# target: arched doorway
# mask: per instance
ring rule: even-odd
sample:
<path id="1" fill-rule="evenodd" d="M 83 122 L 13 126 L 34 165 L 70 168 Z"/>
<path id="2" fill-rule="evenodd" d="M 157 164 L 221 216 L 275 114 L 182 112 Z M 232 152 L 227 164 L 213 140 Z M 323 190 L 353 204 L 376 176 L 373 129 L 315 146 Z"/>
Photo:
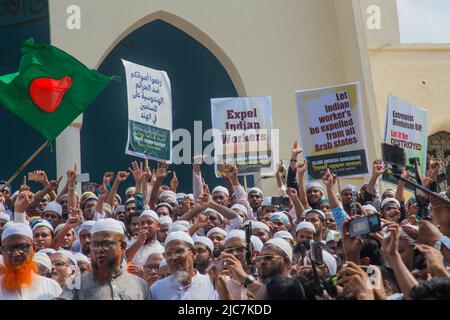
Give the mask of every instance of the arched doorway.
<path id="1" fill-rule="evenodd" d="M 123 81 L 113 81 L 84 115 L 81 137 L 81 159 L 83 171 L 89 172 L 92 181 L 101 181 L 103 172 L 110 171 L 126 170 L 135 158 L 124 154 L 127 135 L 127 101 L 125 76 L 121 59 L 123 59 L 155 69 L 164 70 L 168 73 L 172 86 L 173 110 L 173 129 L 185 128 L 192 134 L 191 150 L 194 151 L 194 121 L 202 121 L 203 132 L 211 127 L 210 99 L 216 97 L 229 97 L 238 96 L 238 92 L 228 72 L 212 52 L 195 39 L 170 23 L 158 19 L 141 26 L 124 37 L 104 58 L 98 70 L 104 74 L 121 76 Z M 192 188 L 192 165 L 177 165 L 176 171 L 180 181 L 179 192 L 190 192 Z M 204 167 L 203 172 L 206 180 L 211 186 L 222 182 L 214 177 L 213 166 Z M 133 180 L 130 176 L 123 188 L 133 184 Z M 211 142 L 205 141 L 203 148 Z"/>

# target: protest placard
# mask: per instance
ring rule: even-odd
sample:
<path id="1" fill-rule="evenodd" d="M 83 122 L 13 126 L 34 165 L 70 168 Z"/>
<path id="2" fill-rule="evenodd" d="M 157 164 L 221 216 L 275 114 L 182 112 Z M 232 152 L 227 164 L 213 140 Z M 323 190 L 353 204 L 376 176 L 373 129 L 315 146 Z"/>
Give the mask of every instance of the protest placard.
<path id="1" fill-rule="evenodd" d="M 127 84 L 128 110 L 128 138 L 125 153 L 142 158 L 151 159 L 159 161 L 165 160 L 170 162 L 172 158 L 172 109 L 171 88 L 170 81 L 166 72 L 153 69 L 130 62 L 122 59 L 125 68 Z"/>
<path id="2" fill-rule="evenodd" d="M 255 173 L 264 171 L 266 174 L 268 167 L 273 174 L 274 172 L 274 163 L 272 157 L 273 152 L 271 132 L 272 126 L 272 110 L 271 97 L 255 97 L 221 98 L 211 99 L 211 104 L 212 126 L 215 131 L 214 137 L 215 153 L 215 172 L 217 177 L 220 177 L 221 167 L 224 163 L 236 163 L 239 175 L 250 175 Z"/>
<path id="3" fill-rule="evenodd" d="M 416 181 L 416 175 L 414 167 L 414 160 L 416 157 L 419 161 L 419 172 L 423 177 L 426 173 L 427 150 L 428 140 L 428 112 L 424 109 L 418 107 L 406 101 L 391 95 L 388 98 L 386 116 L 385 130 L 384 139 L 385 143 L 398 146 L 405 150 L 406 160 L 406 168 L 410 177 L 414 181 Z M 397 184 L 397 179 L 387 172 L 382 175 L 382 180 L 390 183 Z"/>
<path id="4" fill-rule="evenodd" d="M 364 175 L 368 174 L 367 146 L 364 127 L 360 88 L 360 83 L 351 83 L 338 86 L 299 91 L 295 91 L 299 127 L 304 156 L 308 163 L 308 176 L 310 180 L 320 179 L 328 168 L 339 177 Z"/>

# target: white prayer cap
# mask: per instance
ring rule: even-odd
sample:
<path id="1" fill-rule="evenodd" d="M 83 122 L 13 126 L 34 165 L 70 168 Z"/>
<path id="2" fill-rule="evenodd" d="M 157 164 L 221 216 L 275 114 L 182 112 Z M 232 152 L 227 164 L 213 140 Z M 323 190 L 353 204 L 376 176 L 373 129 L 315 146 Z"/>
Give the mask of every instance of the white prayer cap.
<path id="1" fill-rule="evenodd" d="M 271 198 L 272 197 L 265 197 L 262 202 L 261 205 L 262 206 L 267 206 L 272 205 Z"/>
<path id="2" fill-rule="evenodd" d="M 325 221 L 326 217 L 325 213 L 322 211 L 318 209 L 314 209 L 308 208 L 303 211 L 302 216 L 304 219 L 310 212 L 314 212 L 317 213 L 322 217 L 322 221 Z"/>
<path id="3" fill-rule="evenodd" d="M 209 249 L 211 253 L 214 251 L 214 245 L 212 241 L 208 238 L 203 236 L 198 236 L 196 235 L 191 238 L 194 240 L 194 243 L 198 243 L 197 242 L 205 244 Z"/>
<path id="4" fill-rule="evenodd" d="M 279 238 L 286 239 L 286 238 L 291 240 L 294 241 L 294 239 L 290 232 L 284 231 L 280 231 L 276 232 L 273 236 L 274 240 L 275 238 Z"/>
<path id="5" fill-rule="evenodd" d="M 329 230 L 329 231 L 325 240 L 326 243 L 330 241 L 338 241 L 340 237 L 340 233 L 338 231 L 334 230 Z"/>
<path id="6" fill-rule="evenodd" d="M 59 203 L 55 201 L 51 201 L 45 206 L 42 212 L 45 213 L 43 212 L 51 211 L 57 213 L 61 218 L 62 214 L 62 207 Z"/>
<path id="7" fill-rule="evenodd" d="M 2 221 L 9 222 L 10 220 L 10 216 L 7 214 L 3 212 L 1 212 L 0 215 L 0 220 L 4 220 Z"/>
<path id="8" fill-rule="evenodd" d="M 42 219 L 42 220 L 33 225 L 32 231 L 33 229 L 33 231 L 39 227 L 46 227 L 53 233 L 54 233 L 54 229 L 50 222 L 48 220 Z"/>
<path id="9" fill-rule="evenodd" d="M 304 229 L 308 229 L 313 231 L 313 233 L 317 233 L 316 232 L 315 226 L 311 223 L 306 221 L 303 221 L 297 225 L 296 229 L 296 233 L 301 230 Z"/>
<path id="10" fill-rule="evenodd" d="M 372 205 L 370 204 L 366 204 L 368 205 L 363 205 L 362 208 L 369 214 L 373 214 L 378 212 L 376 208 Z"/>
<path id="11" fill-rule="evenodd" d="M 271 239 L 269 240 L 264 244 L 265 246 L 271 244 L 278 247 L 280 249 L 286 254 L 290 261 L 292 261 L 293 251 L 291 246 L 288 241 L 285 240 L 281 238 L 274 238 L 276 239 Z"/>
<path id="12" fill-rule="evenodd" d="M 391 188 L 387 189 L 383 192 L 383 195 L 387 194 L 391 194 L 391 195 L 395 196 L 396 192 L 394 189 L 389 189 Z"/>
<path id="13" fill-rule="evenodd" d="M 212 214 L 216 214 L 222 222 L 224 220 L 224 216 L 215 210 L 214 210 L 210 208 L 207 208 L 204 210 L 204 214 L 207 215 Z"/>
<path id="14" fill-rule="evenodd" d="M 39 253 L 44 253 L 48 255 L 51 255 L 57 252 L 57 251 L 51 248 L 44 248 L 40 250 L 39 249 Z"/>
<path id="15" fill-rule="evenodd" d="M 165 208 L 169 209 L 170 213 L 174 212 L 173 211 L 173 208 L 169 203 L 163 202 L 161 203 L 160 203 L 156 206 L 155 211 L 161 207 L 165 207 Z"/>
<path id="16" fill-rule="evenodd" d="M 285 213 L 281 212 L 274 212 L 270 217 L 272 221 L 278 220 L 282 221 L 285 225 L 288 225 L 290 223 L 289 219 Z"/>
<path id="17" fill-rule="evenodd" d="M 227 235 L 227 231 L 224 230 L 224 229 L 217 227 L 215 227 L 213 228 L 207 232 L 207 237 L 208 237 L 212 234 L 217 233 L 221 234 L 225 237 Z"/>
<path id="18" fill-rule="evenodd" d="M 166 198 L 170 198 L 176 201 L 177 201 L 176 193 L 170 190 L 166 190 L 162 192 L 161 192 L 159 196 L 159 198 L 160 200 L 165 197 Z"/>
<path id="19" fill-rule="evenodd" d="M 189 236 L 186 232 L 180 231 L 175 231 L 168 234 L 166 239 L 165 242 L 165 246 L 166 246 L 171 242 L 177 240 L 183 241 L 188 243 L 193 246 L 194 246 L 194 241 L 191 236 Z"/>
<path id="20" fill-rule="evenodd" d="M 260 239 L 259 237 L 251 235 L 251 242 L 255 251 L 261 252 L 263 247 L 263 243 Z"/>
<path id="21" fill-rule="evenodd" d="M 381 205 L 381 209 L 383 209 L 387 204 L 391 203 L 395 204 L 398 208 L 400 208 L 400 204 L 398 200 L 394 198 L 386 198 L 382 201 Z"/>
<path id="22" fill-rule="evenodd" d="M 247 208 L 244 206 L 240 204 L 234 204 L 231 208 L 231 210 L 236 209 L 244 213 L 245 214 L 247 214 Z"/>
<path id="23" fill-rule="evenodd" d="M 195 200 L 194 197 L 195 196 L 191 193 L 188 194 L 189 199 L 194 200 Z"/>
<path id="24" fill-rule="evenodd" d="M 119 194 L 116 193 L 115 195 L 115 199 L 116 197 L 120 205 L 122 201 L 122 200 Z"/>
<path id="25" fill-rule="evenodd" d="M 174 221 L 168 216 L 160 216 L 159 218 L 159 222 L 161 225 L 166 224 L 170 224 Z"/>
<path id="26" fill-rule="evenodd" d="M 244 240 L 245 240 L 245 231 L 243 230 L 234 229 L 234 230 L 229 231 L 225 237 L 224 241 L 226 242 L 231 239 L 234 238 L 240 238 Z"/>
<path id="27" fill-rule="evenodd" d="M 75 259 L 76 257 L 77 262 L 79 261 L 88 262 L 86 263 L 91 263 L 89 258 L 83 254 L 79 252 L 78 252 L 74 254 Z"/>
<path id="28" fill-rule="evenodd" d="M 185 193 L 176 193 L 176 200 L 178 201 L 182 200 L 186 197 L 189 196 Z"/>
<path id="29" fill-rule="evenodd" d="M 341 190 L 341 192 L 348 190 L 353 191 L 351 192 L 355 192 L 357 191 L 357 187 L 356 186 L 351 184 L 346 184 L 348 185 L 344 185 L 344 186 Z"/>
<path id="30" fill-rule="evenodd" d="M 176 221 L 172 223 L 174 224 L 179 224 L 185 226 L 188 230 L 191 226 L 191 223 L 189 221 L 185 220 L 176 220 Z"/>
<path id="31" fill-rule="evenodd" d="M 84 221 L 79 227 L 77 231 L 77 235 L 79 239 L 80 236 L 80 233 L 85 230 L 91 231 L 93 227 L 96 223 L 96 221 L 90 220 L 86 221 Z"/>
<path id="32" fill-rule="evenodd" d="M 212 194 L 214 194 L 216 192 L 222 192 L 226 194 L 228 197 L 229 195 L 228 189 L 222 186 L 217 186 L 213 189 Z"/>
<path id="33" fill-rule="evenodd" d="M 125 211 L 125 207 L 124 205 L 121 205 L 117 206 L 114 210 L 114 214 L 118 214 L 119 212 L 123 212 Z"/>
<path id="34" fill-rule="evenodd" d="M 57 227 L 56 225 L 55 231 L 55 235 L 61 230 L 65 227 L 65 223 L 61 224 L 60 223 Z M 75 232 L 73 228 L 69 230 L 71 232 L 75 234 Z"/>
<path id="35" fill-rule="evenodd" d="M 52 267 L 52 263 L 51 260 L 47 254 L 40 251 L 38 252 L 36 252 L 33 257 L 33 261 L 36 263 L 38 263 L 43 266 L 47 269 L 47 272 L 51 272 Z"/>
<path id="36" fill-rule="evenodd" d="M 70 260 L 72 264 L 76 267 L 77 265 L 77 260 L 75 256 L 74 256 L 72 252 L 71 252 L 67 250 L 61 249 L 57 251 L 56 250 L 55 254 L 59 254 L 58 253 L 63 255 Z"/>
<path id="37" fill-rule="evenodd" d="M 263 193 L 262 190 L 256 187 L 251 187 L 253 188 L 249 188 L 247 192 L 247 196 L 248 195 L 251 193 L 257 193 L 261 195 L 261 197 L 263 197 Z"/>
<path id="38" fill-rule="evenodd" d="M 183 232 L 187 233 L 189 232 L 189 228 L 182 224 L 172 223 L 171 225 L 170 223 L 168 230 L 168 234 L 172 233 L 173 232 Z"/>
<path id="39" fill-rule="evenodd" d="M 159 268 L 161 268 L 165 266 L 167 266 L 167 262 L 164 258 L 163 261 L 162 259 L 159 265 Z"/>
<path id="40" fill-rule="evenodd" d="M 135 194 L 135 187 L 130 187 L 126 189 L 125 193 L 128 198 L 129 193 L 130 194 Z"/>
<path id="41" fill-rule="evenodd" d="M 268 225 L 262 222 L 258 221 L 252 221 L 251 223 L 252 227 L 252 230 L 259 229 L 261 229 L 267 231 L 269 233 L 270 233 L 270 229 Z"/>
<path id="42" fill-rule="evenodd" d="M 2 241 L 6 239 L 8 237 L 14 235 L 20 235 L 33 239 L 33 236 L 31 228 L 27 224 L 21 223 L 11 222 L 7 222 L 4 226 L 2 230 L 2 235 L 1 239 Z"/>
<path id="43" fill-rule="evenodd" d="M 332 276 L 336 275 L 337 269 L 337 263 L 335 257 L 333 257 L 330 253 L 325 250 L 322 250 L 322 255 L 324 264 L 326 265 L 329 271 L 330 276 Z"/>
<path id="44" fill-rule="evenodd" d="M 313 188 L 317 189 L 321 192 L 324 193 L 324 190 L 322 186 L 319 182 L 311 181 L 313 182 L 308 182 L 306 185 L 306 191 L 307 191 Z"/>
<path id="45" fill-rule="evenodd" d="M 139 219 L 140 219 L 144 217 L 148 217 L 153 219 L 159 223 L 159 217 L 157 213 L 155 211 L 151 210 L 145 210 L 140 214 Z"/>
<path id="46" fill-rule="evenodd" d="M 107 231 L 119 233 L 119 234 L 124 235 L 124 229 L 122 225 L 117 220 L 110 218 L 105 218 L 107 219 L 98 220 L 93 226 L 91 231 L 92 235 L 99 232 Z"/>

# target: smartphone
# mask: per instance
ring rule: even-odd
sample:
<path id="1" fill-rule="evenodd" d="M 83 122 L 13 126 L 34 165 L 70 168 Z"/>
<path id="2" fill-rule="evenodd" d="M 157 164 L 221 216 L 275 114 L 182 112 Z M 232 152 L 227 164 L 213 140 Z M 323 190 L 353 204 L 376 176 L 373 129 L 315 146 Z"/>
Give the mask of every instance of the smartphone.
<path id="1" fill-rule="evenodd" d="M 352 212 L 353 215 L 360 215 L 361 213 L 358 208 L 356 204 L 356 201 L 355 192 L 352 191 L 352 203 L 353 203 L 351 212 Z"/>
<path id="2" fill-rule="evenodd" d="M 379 214 L 372 214 L 370 215 L 354 219 L 350 221 L 349 230 L 349 234 L 351 238 L 367 235 L 373 232 L 381 231 L 381 220 Z"/>
<path id="3" fill-rule="evenodd" d="M 317 265 L 322 265 L 324 264 L 323 259 L 323 254 L 322 247 L 320 243 L 321 242 L 315 242 L 311 240 L 310 246 L 311 250 L 310 249 L 311 255 L 311 260 Z"/>
<path id="4" fill-rule="evenodd" d="M 272 205 L 283 206 L 285 207 L 289 205 L 289 198 L 287 197 L 271 197 L 271 203 Z"/>
<path id="5" fill-rule="evenodd" d="M 29 172 L 28 175 L 28 180 L 31 181 L 37 181 L 39 179 L 39 175 L 33 172 Z"/>
<path id="6" fill-rule="evenodd" d="M 383 161 L 398 165 L 399 166 L 404 167 L 406 164 L 406 157 L 405 150 L 397 146 L 388 144 L 386 143 L 382 143 L 382 153 Z"/>

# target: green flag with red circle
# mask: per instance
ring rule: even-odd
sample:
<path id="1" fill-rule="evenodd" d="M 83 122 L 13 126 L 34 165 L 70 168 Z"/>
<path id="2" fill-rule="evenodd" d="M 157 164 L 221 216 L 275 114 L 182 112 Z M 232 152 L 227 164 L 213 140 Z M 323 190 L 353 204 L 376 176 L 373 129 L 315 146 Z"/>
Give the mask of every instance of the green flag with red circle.
<path id="1" fill-rule="evenodd" d="M 38 43 L 31 39 L 23 42 L 21 49 L 22 56 L 18 72 L 6 75 L 0 77 L 0 104 L 14 114 L 41 133 L 46 138 L 52 142 L 78 115 L 84 112 L 95 99 L 106 87 L 112 79 L 96 71 L 88 68 L 72 56 L 61 50 L 48 44 Z"/>

